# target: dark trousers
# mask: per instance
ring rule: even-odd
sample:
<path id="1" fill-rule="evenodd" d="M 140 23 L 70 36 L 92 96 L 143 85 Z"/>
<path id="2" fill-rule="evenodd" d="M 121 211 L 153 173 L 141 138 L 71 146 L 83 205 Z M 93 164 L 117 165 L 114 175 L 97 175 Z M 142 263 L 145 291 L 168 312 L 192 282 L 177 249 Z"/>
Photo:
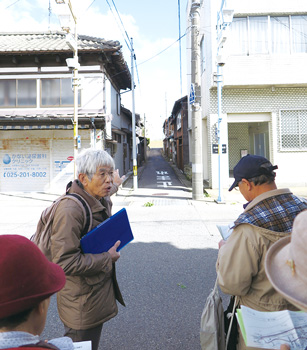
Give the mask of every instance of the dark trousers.
<path id="1" fill-rule="evenodd" d="M 70 337 L 73 341 L 74 342 L 88 341 L 92 341 L 92 350 L 98 350 L 99 343 L 103 324 L 102 324 L 98 326 L 97 327 L 85 330 L 75 330 L 68 327 L 64 325 L 65 332 L 64 335 Z"/>

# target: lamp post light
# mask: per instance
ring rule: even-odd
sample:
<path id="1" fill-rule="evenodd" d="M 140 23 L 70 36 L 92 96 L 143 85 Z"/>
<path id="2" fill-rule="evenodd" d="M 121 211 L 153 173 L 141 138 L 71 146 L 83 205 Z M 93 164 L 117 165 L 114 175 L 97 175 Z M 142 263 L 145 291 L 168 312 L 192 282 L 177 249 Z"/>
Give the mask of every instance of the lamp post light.
<path id="1" fill-rule="evenodd" d="M 217 55 L 216 59 L 217 69 L 217 96 L 218 124 L 217 130 L 218 144 L 218 190 L 219 188 L 217 203 L 223 203 L 222 194 L 221 164 L 222 143 L 221 134 L 221 126 L 223 121 L 222 116 L 222 91 L 223 77 L 222 68 L 226 62 L 226 58 L 223 54 L 222 49 L 226 41 L 227 37 L 227 30 L 228 26 L 232 23 L 233 18 L 234 10 L 223 8 L 224 6 L 225 0 L 222 0 L 221 8 L 217 15 Z"/>
<path id="2" fill-rule="evenodd" d="M 78 47 L 77 24 L 77 18 L 74 14 L 70 0 L 55 0 L 57 4 L 67 4 L 69 8 L 71 15 L 73 18 L 75 26 L 74 27 L 74 38 L 70 33 L 70 24 L 69 26 L 70 16 L 66 15 L 58 16 L 61 22 L 61 26 L 63 30 L 67 32 L 66 38 L 66 42 L 73 51 L 74 55 L 72 59 L 70 58 L 66 60 L 68 68 L 73 70 L 73 81 L 74 105 L 74 123 L 73 121 L 74 129 L 74 177 L 76 177 L 76 163 L 75 161 L 78 154 L 78 146 L 80 142 L 78 132 L 78 89 L 79 85 L 78 78 L 78 70 L 80 66 L 78 62 Z"/>

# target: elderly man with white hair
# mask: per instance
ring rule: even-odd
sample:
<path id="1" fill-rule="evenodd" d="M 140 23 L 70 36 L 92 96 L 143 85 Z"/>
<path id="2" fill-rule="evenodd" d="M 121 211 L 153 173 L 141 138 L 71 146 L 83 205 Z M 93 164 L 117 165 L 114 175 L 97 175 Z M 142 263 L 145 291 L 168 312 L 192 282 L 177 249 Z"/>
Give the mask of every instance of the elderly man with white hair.
<path id="1" fill-rule="evenodd" d="M 81 249 L 80 243 L 84 222 L 83 210 L 75 201 L 68 199 L 63 199 L 56 210 L 52 227 L 51 240 L 51 251 L 52 261 L 62 267 L 66 276 L 66 285 L 57 295 L 58 312 L 65 329 L 65 336 L 69 336 L 74 341 L 92 340 L 92 350 L 97 350 L 99 343 L 103 324 L 117 315 L 118 311 L 116 300 L 125 306 L 116 278 L 115 263 L 121 255 L 116 251 L 121 241 L 117 241 L 109 251 L 99 254 L 84 254 Z M 113 184 L 115 172 L 114 160 L 105 150 L 85 149 L 78 156 L 76 160 L 77 172 L 77 179 L 68 185 L 67 190 L 69 194 L 76 194 L 82 197 L 89 205 L 92 215 L 92 229 L 111 216 L 112 203 L 109 195 L 117 191 L 117 186 Z"/>

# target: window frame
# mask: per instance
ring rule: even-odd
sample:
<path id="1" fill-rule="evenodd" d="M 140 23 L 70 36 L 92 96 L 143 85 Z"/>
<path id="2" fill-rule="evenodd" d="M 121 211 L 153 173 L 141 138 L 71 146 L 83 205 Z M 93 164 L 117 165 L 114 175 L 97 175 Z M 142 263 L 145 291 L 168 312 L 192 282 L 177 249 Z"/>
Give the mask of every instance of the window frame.
<path id="1" fill-rule="evenodd" d="M 244 16 L 234 17 L 233 23 L 235 22 L 244 21 L 243 26 L 236 26 L 232 33 L 230 49 L 230 55 L 235 56 L 245 56 L 268 55 L 282 55 L 303 54 L 307 54 L 307 27 L 303 26 L 302 32 L 300 32 L 305 39 L 299 44 L 301 47 L 305 47 L 305 51 L 301 50 L 295 50 L 295 44 L 294 42 L 295 36 L 292 32 L 295 30 L 294 26 L 295 18 L 298 17 L 307 21 L 307 15 L 287 14 L 289 15 L 259 15 L 257 16 Z M 262 17 L 267 19 L 266 23 L 267 27 L 266 34 L 267 32 L 267 50 L 262 50 L 265 52 L 251 52 L 252 47 L 257 47 L 257 45 L 252 43 L 251 38 L 253 37 L 251 29 L 251 21 L 256 18 Z M 284 44 L 286 48 L 284 53 L 279 46 L 276 46 L 276 42 L 273 42 L 274 39 L 272 33 L 273 19 L 283 18 L 287 19 L 287 24 L 281 22 L 281 25 L 287 28 L 287 40 Z M 238 37 L 238 35 L 244 26 L 245 21 L 246 23 L 246 33 L 242 32 Z M 233 41 L 237 42 L 239 37 L 244 41 L 240 41 L 239 45 L 233 45 Z M 233 53 L 231 47 L 235 47 L 235 51 Z M 284 37 L 283 33 L 279 34 Z M 244 45 L 245 40 L 248 42 Z"/>
<path id="2" fill-rule="evenodd" d="M 306 146 L 302 146 L 302 137 L 304 134 L 306 139 L 307 137 L 307 126 L 305 126 L 306 130 L 306 134 L 302 132 L 303 127 L 303 124 L 305 124 L 303 119 L 305 114 L 305 118 L 307 118 L 307 109 L 284 109 L 279 111 L 279 148 L 281 152 L 306 152 L 307 150 L 307 143 L 306 141 Z M 282 124 L 283 122 L 282 118 L 287 118 L 287 115 L 282 115 L 283 112 L 287 113 L 292 112 L 298 112 L 298 126 L 298 133 L 296 134 L 295 133 L 291 134 L 283 134 L 282 130 L 283 126 Z M 299 144 L 292 147 L 287 147 L 283 146 L 284 141 L 283 140 L 283 136 L 287 136 L 286 135 L 297 135 Z"/>
<path id="3" fill-rule="evenodd" d="M 15 83 L 14 90 L 15 90 L 15 94 L 12 99 L 13 100 L 15 101 L 14 104 L 0 105 L 0 108 L 36 108 L 37 106 L 37 97 L 38 99 L 37 92 L 37 79 L 35 78 L 30 78 L 22 79 L 14 78 L 12 79 L 0 79 L 0 83 L 6 81 Z M 19 104 L 19 99 L 21 99 L 19 96 L 21 95 L 21 91 L 19 91 L 19 81 L 33 81 L 35 82 L 34 87 L 35 96 L 35 100 L 33 104 L 27 104 L 29 105 L 23 104 Z"/>
<path id="4" fill-rule="evenodd" d="M 73 97 L 72 104 L 63 104 L 61 100 L 65 97 L 62 95 L 63 87 L 62 80 L 66 80 L 68 79 L 72 80 L 71 78 L 63 77 L 52 77 L 48 78 L 40 78 L 40 106 L 46 108 L 54 108 L 73 107 L 74 105 L 74 91 L 72 90 Z M 43 81 L 47 81 L 48 80 L 59 80 L 60 82 L 60 92 L 58 97 L 57 95 L 58 101 L 59 99 L 59 104 L 53 104 L 55 105 L 49 104 L 43 104 Z M 79 88 L 78 91 L 78 107 L 81 107 L 81 93 Z"/>

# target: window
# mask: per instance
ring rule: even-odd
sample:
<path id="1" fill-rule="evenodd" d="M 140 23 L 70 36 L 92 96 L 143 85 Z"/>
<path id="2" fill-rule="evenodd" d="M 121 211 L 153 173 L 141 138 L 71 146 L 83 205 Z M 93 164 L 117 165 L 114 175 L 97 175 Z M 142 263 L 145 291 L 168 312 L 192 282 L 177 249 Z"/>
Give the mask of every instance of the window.
<path id="1" fill-rule="evenodd" d="M 291 28 L 293 47 L 293 52 L 296 53 L 307 53 L 307 16 L 291 16 Z"/>
<path id="2" fill-rule="evenodd" d="M 201 61 L 201 73 L 205 71 L 205 37 L 203 36 L 200 43 L 200 47 Z"/>
<path id="3" fill-rule="evenodd" d="M 41 106 L 53 106 L 57 107 L 62 106 L 74 106 L 74 93 L 72 87 L 72 83 L 71 79 L 65 78 L 56 78 L 52 79 L 41 79 Z M 78 92 L 78 105 L 80 106 L 81 102 L 79 89 Z"/>
<path id="4" fill-rule="evenodd" d="M 116 101 L 117 115 L 120 115 L 121 111 L 121 96 L 120 94 L 116 94 Z"/>
<path id="5" fill-rule="evenodd" d="M 177 116 L 177 130 L 180 130 L 181 128 L 181 112 L 179 112 Z"/>
<path id="6" fill-rule="evenodd" d="M 230 31 L 229 44 L 231 54 L 235 55 L 274 54 L 307 53 L 307 16 L 298 16 L 260 16 L 240 17 L 234 18 L 230 26 Z"/>
<path id="7" fill-rule="evenodd" d="M 268 52 L 268 17 L 266 16 L 260 16 L 258 17 L 249 17 L 249 52 L 251 55 L 256 54 L 267 54 Z"/>
<path id="8" fill-rule="evenodd" d="M 237 55 L 247 55 L 248 53 L 248 41 L 247 32 L 248 34 L 247 27 L 247 18 L 234 18 L 233 21 L 230 26 L 231 38 L 230 37 L 231 43 L 231 50 L 232 54 Z"/>
<path id="9" fill-rule="evenodd" d="M 307 150 L 307 110 L 285 110 L 280 112 L 280 145 L 282 150 Z"/>
<path id="10" fill-rule="evenodd" d="M 36 107 L 36 79 L 6 79 L 4 80 L 0 80 L 0 107 Z"/>
<path id="11" fill-rule="evenodd" d="M 279 54 L 290 53 L 290 47 L 289 24 L 289 18 L 288 16 L 286 17 L 272 17 L 270 18 L 271 30 L 271 35 L 272 41 L 271 39 L 272 44 L 271 45 L 273 54 Z"/>
<path id="12" fill-rule="evenodd" d="M 121 143 L 121 135 L 114 132 L 112 132 L 112 139 L 118 142 L 119 143 Z"/>

